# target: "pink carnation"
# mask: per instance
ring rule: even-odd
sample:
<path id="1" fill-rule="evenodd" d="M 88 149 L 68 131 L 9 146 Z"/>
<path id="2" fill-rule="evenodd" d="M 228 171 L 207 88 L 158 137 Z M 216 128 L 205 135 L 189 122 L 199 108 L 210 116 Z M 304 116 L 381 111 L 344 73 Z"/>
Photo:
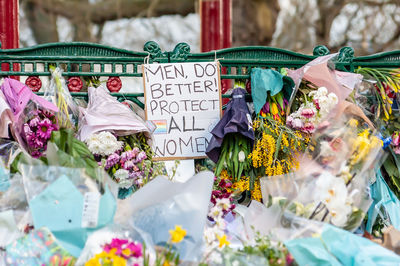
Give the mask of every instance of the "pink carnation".
<path id="1" fill-rule="evenodd" d="M 300 119 L 297 118 L 293 120 L 292 125 L 293 128 L 298 129 L 303 128 L 303 121 Z"/>
<path id="2" fill-rule="evenodd" d="M 313 123 L 308 122 L 306 123 L 305 123 L 303 127 L 300 129 L 304 132 L 309 133 L 313 133 L 313 132 L 315 128 Z"/>
<path id="3" fill-rule="evenodd" d="M 306 118 L 310 118 L 314 116 L 315 112 L 310 108 L 306 108 L 301 111 L 301 115 Z"/>

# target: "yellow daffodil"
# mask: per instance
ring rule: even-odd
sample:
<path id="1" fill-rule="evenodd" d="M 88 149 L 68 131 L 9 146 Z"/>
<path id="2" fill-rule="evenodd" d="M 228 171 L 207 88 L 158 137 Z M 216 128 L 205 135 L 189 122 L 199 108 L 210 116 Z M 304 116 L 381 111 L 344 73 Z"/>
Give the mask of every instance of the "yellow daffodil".
<path id="1" fill-rule="evenodd" d="M 169 232 L 171 236 L 171 242 L 174 243 L 178 243 L 182 241 L 186 235 L 186 230 L 182 229 L 182 227 L 177 225 L 176 225 L 174 230 L 169 230 Z"/>
<path id="2" fill-rule="evenodd" d="M 218 236 L 217 237 L 219 241 L 219 248 L 222 248 L 224 245 L 229 246 L 230 242 L 227 240 L 227 236 L 224 234 L 222 237 Z"/>

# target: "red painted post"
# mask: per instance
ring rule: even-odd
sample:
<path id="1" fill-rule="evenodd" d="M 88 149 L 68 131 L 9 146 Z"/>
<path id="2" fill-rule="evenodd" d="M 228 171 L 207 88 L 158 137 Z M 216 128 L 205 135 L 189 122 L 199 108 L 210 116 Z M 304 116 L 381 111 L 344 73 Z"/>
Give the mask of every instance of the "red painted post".
<path id="1" fill-rule="evenodd" d="M 232 43 L 232 0 L 222 0 L 222 47 L 220 48 L 227 48 L 231 47 Z"/>
<path id="2" fill-rule="evenodd" d="M 232 41 L 232 0 L 200 0 L 201 35 L 201 52 L 206 52 L 231 47 Z M 222 80 L 222 93 L 225 93 L 230 88 L 232 84 L 230 80 Z M 226 73 L 226 69 L 222 68 L 221 70 L 221 74 Z"/>
<path id="3" fill-rule="evenodd" d="M 200 0 L 201 33 L 201 52 L 206 52 L 230 47 L 232 42 L 232 0 Z"/>
<path id="4" fill-rule="evenodd" d="M 200 5 L 201 27 L 201 51 L 204 52 L 220 49 L 221 47 L 222 34 L 221 21 L 220 23 L 221 17 L 221 0 L 200 0 Z"/>
<path id="5" fill-rule="evenodd" d="M 18 0 L 0 0 L 0 33 L 1 49 L 11 49 L 19 47 L 19 20 L 18 16 L 19 2 Z M 8 64 L 2 64 L 1 70 L 6 71 L 10 69 Z M 16 64 L 13 66 L 15 71 L 18 69 L 18 65 Z"/>

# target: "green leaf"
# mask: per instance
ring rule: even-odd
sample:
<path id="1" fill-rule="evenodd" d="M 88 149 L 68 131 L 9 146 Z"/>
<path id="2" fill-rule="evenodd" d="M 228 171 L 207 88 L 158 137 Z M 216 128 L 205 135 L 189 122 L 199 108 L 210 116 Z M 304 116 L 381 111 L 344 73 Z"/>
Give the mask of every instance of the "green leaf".
<path id="1" fill-rule="evenodd" d="M 276 160 L 277 159 L 281 144 L 282 136 L 283 129 L 282 131 L 281 129 L 276 146 L 276 147 L 274 155 L 274 160 Z"/>

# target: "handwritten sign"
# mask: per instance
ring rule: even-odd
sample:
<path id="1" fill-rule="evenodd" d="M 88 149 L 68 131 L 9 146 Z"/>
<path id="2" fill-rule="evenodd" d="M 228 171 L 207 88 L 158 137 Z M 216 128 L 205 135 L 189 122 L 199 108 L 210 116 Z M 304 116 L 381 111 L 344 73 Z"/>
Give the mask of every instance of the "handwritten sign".
<path id="1" fill-rule="evenodd" d="M 205 156 L 205 152 L 211 137 L 211 131 L 221 118 L 221 102 L 219 68 L 216 62 L 203 62 L 201 63 L 179 63 L 157 64 L 148 64 L 143 66 L 143 74 L 145 97 L 145 105 L 146 119 L 152 121 L 156 127 L 154 133 L 155 155 L 155 159 L 161 160 L 176 159 L 201 158 Z"/>

